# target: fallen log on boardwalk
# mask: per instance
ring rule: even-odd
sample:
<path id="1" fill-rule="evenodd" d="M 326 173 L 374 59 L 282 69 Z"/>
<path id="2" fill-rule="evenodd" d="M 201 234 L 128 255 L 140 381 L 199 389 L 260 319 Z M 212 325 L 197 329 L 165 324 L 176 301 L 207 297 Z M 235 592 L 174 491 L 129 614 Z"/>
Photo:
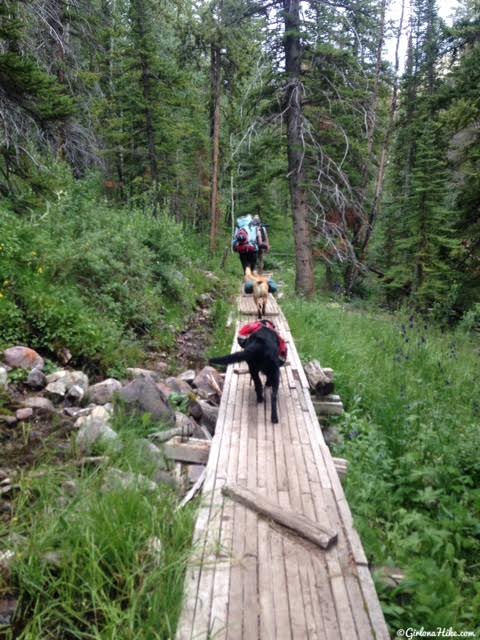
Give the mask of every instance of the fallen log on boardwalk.
<path id="1" fill-rule="evenodd" d="M 337 539 L 337 533 L 321 525 L 296 512 L 287 510 L 245 487 L 237 485 L 225 485 L 222 489 L 223 494 L 264 516 L 278 523 L 299 535 L 324 549 L 328 549 Z"/>

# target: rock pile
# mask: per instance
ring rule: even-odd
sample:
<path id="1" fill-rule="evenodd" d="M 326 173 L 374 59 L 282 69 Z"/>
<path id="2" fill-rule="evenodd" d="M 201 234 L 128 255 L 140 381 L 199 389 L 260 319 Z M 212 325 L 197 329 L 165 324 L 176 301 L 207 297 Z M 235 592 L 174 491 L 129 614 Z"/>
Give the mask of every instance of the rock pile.
<path id="1" fill-rule="evenodd" d="M 133 367 L 127 370 L 127 380 L 108 378 L 92 384 L 84 372 L 63 367 L 53 372 L 44 372 L 45 363 L 42 357 L 32 349 L 22 346 L 15 346 L 0 353 L 0 391 L 2 399 L 0 406 L 0 439 L 6 439 L 23 424 L 30 423 L 29 433 L 38 433 L 40 441 L 43 434 L 32 430 L 37 429 L 37 425 L 54 424 L 65 432 L 64 441 L 57 446 L 65 451 L 73 431 L 76 451 L 85 458 L 91 455 L 97 443 L 120 443 L 118 435 L 111 424 L 116 401 L 129 413 L 148 414 L 153 424 L 158 423 L 158 430 L 140 444 L 145 456 L 156 461 L 161 480 L 170 482 L 173 478 L 165 478 L 167 467 L 162 444 L 173 438 L 193 436 L 195 440 L 209 441 L 214 435 L 224 378 L 213 368 L 208 366 L 196 371 L 192 369 L 186 370 L 175 376 L 166 376 L 167 364 L 154 370 Z M 198 477 L 198 464 L 194 472 L 188 466 L 181 471 L 176 470 L 176 482 L 182 474 L 186 479 Z"/>

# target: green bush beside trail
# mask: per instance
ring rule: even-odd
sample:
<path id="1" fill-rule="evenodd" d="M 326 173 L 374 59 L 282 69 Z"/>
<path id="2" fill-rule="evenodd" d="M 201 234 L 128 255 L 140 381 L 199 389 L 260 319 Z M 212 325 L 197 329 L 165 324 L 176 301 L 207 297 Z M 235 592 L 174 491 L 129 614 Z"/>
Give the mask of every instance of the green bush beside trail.
<path id="1" fill-rule="evenodd" d="M 336 375 L 336 387 L 345 404 L 346 414 L 336 421 L 344 440 L 334 451 L 351 461 L 345 490 L 368 557 L 376 565 L 394 565 L 406 570 L 407 580 L 393 592 L 379 587 L 386 617 L 392 629 L 412 627 L 431 629 L 441 626 L 472 630 L 480 621 L 480 432 L 480 403 L 478 397 L 480 359 L 479 342 L 461 331 L 443 333 L 408 315 L 376 315 L 356 310 L 350 305 L 324 301 L 302 302 L 297 299 L 283 305 L 299 350 L 305 360 L 318 358 L 323 365 L 333 367 Z"/>
<path id="2" fill-rule="evenodd" d="M 2 207 L 0 212 L 0 347 L 23 343 L 52 356 L 64 346 L 74 354 L 74 364 L 101 372 L 130 363 L 141 357 L 139 340 L 167 347 L 174 331 L 184 322 L 185 314 L 193 308 L 196 295 L 207 287 L 198 266 L 205 253 L 192 230 L 188 238 L 183 227 L 161 212 L 155 217 L 149 212 L 112 206 L 99 196 L 94 178 L 77 183 L 66 181 L 65 189 L 57 194 L 57 202 L 48 205 L 45 210 L 28 216 L 20 216 Z"/>

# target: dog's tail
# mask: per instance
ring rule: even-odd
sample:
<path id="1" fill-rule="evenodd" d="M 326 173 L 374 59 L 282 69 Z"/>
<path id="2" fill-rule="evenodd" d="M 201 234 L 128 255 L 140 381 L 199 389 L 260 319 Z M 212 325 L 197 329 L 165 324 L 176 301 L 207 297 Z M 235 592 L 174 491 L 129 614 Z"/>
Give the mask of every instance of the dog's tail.
<path id="1" fill-rule="evenodd" d="M 225 356 L 210 358 L 209 360 L 209 364 L 226 365 L 246 361 L 248 357 L 248 353 L 244 350 L 240 351 Z"/>

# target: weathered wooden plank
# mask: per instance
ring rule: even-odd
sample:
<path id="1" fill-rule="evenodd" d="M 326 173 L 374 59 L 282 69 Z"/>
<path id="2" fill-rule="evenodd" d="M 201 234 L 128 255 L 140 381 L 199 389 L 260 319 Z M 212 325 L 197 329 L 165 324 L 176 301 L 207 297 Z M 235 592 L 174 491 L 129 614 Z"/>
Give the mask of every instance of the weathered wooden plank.
<path id="1" fill-rule="evenodd" d="M 374 632 L 373 638 L 376 640 L 390 640 L 390 635 L 380 605 L 379 601 L 368 566 L 357 566 L 361 589 L 367 606 L 369 616 Z"/>
<path id="2" fill-rule="evenodd" d="M 269 527 L 270 556 L 272 580 L 270 587 L 273 592 L 274 618 L 275 628 L 275 639 L 288 640 L 292 639 L 291 630 L 291 621 L 288 597 L 288 586 L 286 578 L 285 566 L 283 550 L 283 536 L 259 517 L 259 522 L 263 521 Z M 276 484 L 275 462 L 273 448 L 269 447 L 266 452 L 267 480 L 267 492 L 266 496 L 278 503 L 278 494 Z"/>
<path id="3" fill-rule="evenodd" d="M 216 479 L 216 473 L 225 433 L 224 420 L 229 406 L 228 399 L 235 394 L 236 382 L 232 376 L 233 372 L 231 366 L 226 374 L 222 401 L 219 412 L 218 421 L 220 426 L 216 431 L 211 447 L 210 457 L 203 489 L 204 493 L 202 500 L 204 506 L 199 511 L 193 538 L 193 553 L 188 567 L 185 594 L 185 602 L 178 626 L 177 637 L 182 639 L 191 638 L 195 624 L 203 566 L 207 543 L 207 532 L 214 496 L 214 490 Z M 232 346 L 232 351 L 236 348 L 234 339 Z"/>
<path id="4" fill-rule="evenodd" d="M 208 475 L 208 467 L 204 487 L 203 507 L 199 511 L 194 532 L 193 551 L 189 564 L 185 586 L 185 600 L 177 630 L 177 638 L 182 639 L 192 638 L 199 602 L 202 595 L 201 587 L 202 579 L 205 579 L 204 570 L 208 571 L 204 565 L 206 561 L 207 533 L 213 500 L 213 489 L 215 478 L 215 469 Z M 211 458 L 212 464 L 218 457 L 219 446 L 217 450 L 213 449 Z M 222 432 L 216 432 L 217 442 L 221 442 Z M 208 481 L 211 490 L 204 491 Z"/>
<path id="5" fill-rule="evenodd" d="M 209 629 L 210 636 L 219 639 L 226 637 L 228 626 L 230 584 L 233 549 L 234 505 L 229 501 L 223 500 L 222 524 L 217 556 L 212 594 Z M 225 431 L 222 443 L 222 450 L 219 457 L 219 469 L 217 469 L 217 482 L 220 486 L 225 481 L 226 471 L 231 456 L 236 454 L 230 446 L 231 442 L 232 424 L 236 414 L 241 408 L 236 401 L 238 379 L 230 374 L 229 381 L 230 385 L 226 411 L 224 415 L 224 421 L 220 427 Z"/>
<path id="6" fill-rule="evenodd" d="M 259 612 L 257 567 L 258 563 L 258 543 L 257 538 L 258 516 L 247 508 L 245 526 L 245 539 L 243 563 L 244 569 L 244 600 L 243 621 L 244 637 L 254 640 L 259 637 L 259 622 L 258 618 Z M 252 490 L 257 490 L 257 442 L 255 436 L 256 430 L 249 427 L 253 424 L 255 427 L 257 420 L 257 405 L 256 401 L 250 405 L 248 430 L 247 465 L 248 472 L 247 479 L 247 486 Z"/>
<path id="7" fill-rule="evenodd" d="M 337 539 L 337 533 L 328 528 L 312 521 L 298 513 L 283 510 L 279 505 L 244 487 L 237 485 L 225 485 L 222 489 L 223 494 L 246 506 L 267 518 L 271 519 L 311 542 L 324 549 L 328 549 Z"/>
<path id="8" fill-rule="evenodd" d="M 280 423 L 272 426 L 274 451 L 275 457 L 275 465 L 276 475 L 277 491 L 288 491 L 287 463 L 285 457 L 284 446 L 283 446 L 285 435 L 288 431 L 288 417 L 284 414 L 280 416 Z"/>
<path id="9" fill-rule="evenodd" d="M 227 638 L 236 640 L 242 637 L 243 621 L 243 576 L 242 559 L 244 551 L 245 533 L 245 520 L 246 508 L 239 504 L 235 504 L 234 509 L 233 539 L 230 580 L 229 597 L 227 632 Z"/>
<path id="10" fill-rule="evenodd" d="M 210 441 L 192 438 L 185 440 L 178 436 L 176 436 L 163 446 L 163 451 L 168 458 L 178 461 L 197 464 L 207 464 L 210 452 Z"/>
<path id="11" fill-rule="evenodd" d="M 276 640 L 275 617 L 273 578 L 270 537 L 271 529 L 266 521 L 258 519 L 258 578 L 259 600 L 259 616 L 260 636 L 261 640 Z"/>
<path id="12" fill-rule="evenodd" d="M 372 628 L 370 620 L 368 616 L 366 603 L 361 590 L 358 576 L 355 571 L 355 574 L 349 574 L 344 577 L 348 595 L 352 610 L 354 614 L 354 620 L 358 639 L 359 638 L 373 638 Z"/>
<path id="13" fill-rule="evenodd" d="M 288 588 L 288 595 L 290 612 L 292 636 L 294 638 L 306 637 L 306 633 L 307 625 L 305 613 L 305 605 L 300 580 L 297 555 L 305 552 L 305 550 L 288 537 L 284 537 L 283 542 L 283 548 L 286 576 Z M 282 507 L 287 510 L 292 509 L 288 492 L 279 492 L 279 502 Z"/>
<path id="14" fill-rule="evenodd" d="M 206 532 L 205 550 L 202 560 L 201 574 L 198 589 L 194 621 L 193 626 L 196 634 L 200 637 L 207 637 L 210 633 L 210 616 L 215 572 L 216 556 L 220 539 L 221 529 L 221 518 L 223 503 L 221 491 L 215 490 L 209 515 L 208 526 Z"/>
<path id="15" fill-rule="evenodd" d="M 327 569 L 327 556 L 332 550 L 325 552 L 318 552 L 312 553 L 309 559 L 308 569 L 310 588 L 315 618 L 317 622 L 317 630 L 323 629 L 325 636 L 329 640 L 337 640 L 341 638 L 337 615 Z M 313 499 L 310 495 L 306 494 L 303 496 L 306 515 L 311 518 L 316 518 Z"/>
<path id="16" fill-rule="evenodd" d="M 218 548 L 215 553 L 215 570 L 212 588 L 210 607 L 209 631 L 210 637 L 214 637 L 218 639 L 226 637 L 228 613 L 228 601 L 230 581 L 233 528 L 233 510 L 231 502 L 224 500 L 222 504 L 221 519 L 221 527 Z"/>
<path id="17" fill-rule="evenodd" d="M 239 309 L 240 313 L 244 315 L 248 315 L 257 316 L 257 308 L 252 294 L 242 295 L 239 299 Z M 280 310 L 275 300 L 271 294 L 269 294 L 267 302 L 266 311 L 265 316 L 278 316 Z"/>
<path id="18" fill-rule="evenodd" d="M 245 549 L 246 509 L 241 505 L 235 504 L 234 513 L 234 524 L 232 550 L 232 562 L 230 578 L 229 605 L 227 631 L 227 638 L 236 639 L 243 635 L 244 587 L 244 571 L 243 560 Z M 249 386 L 249 380 L 243 378 L 238 381 L 240 393 L 237 391 L 238 410 L 235 414 L 235 418 L 232 425 L 232 443 L 233 449 L 230 456 L 234 458 L 234 462 L 230 467 L 228 477 L 230 482 L 238 482 L 239 478 L 246 481 L 247 475 L 247 463 L 246 456 L 248 448 L 248 432 L 246 423 L 248 418 Z"/>

